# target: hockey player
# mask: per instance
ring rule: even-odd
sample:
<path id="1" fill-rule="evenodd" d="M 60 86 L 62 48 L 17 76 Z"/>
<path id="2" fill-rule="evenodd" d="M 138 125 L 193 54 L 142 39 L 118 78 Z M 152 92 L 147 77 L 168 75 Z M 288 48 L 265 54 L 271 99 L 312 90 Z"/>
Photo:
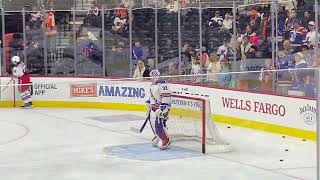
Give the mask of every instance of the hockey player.
<path id="1" fill-rule="evenodd" d="M 13 56 L 11 60 L 14 66 L 12 70 L 13 79 L 18 80 L 18 84 L 19 84 L 18 88 L 20 95 L 20 96 L 24 103 L 23 108 L 30 108 L 32 107 L 31 94 L 32 89 L 31 88 L 32 86 L 30 85 L 31 81 L 30 82 L 30 77 L 26 70 L 26 65 L 22 62 L 21 61 L 19 56 Z"/>
<path id="2" fill-rule="evenodd" d="M 150 77 L 152 78 L 153 82 L 151 86 L 150 87 L 150 98 L 147 102 L 148 107 L 148 111 L 150 114 L 150 120 L 152 128 L 153 131 L 156 137 L 155 138 L 152 143 L 153 147 L 158 147 L 162 150 L 168 149 L 170 146 L 170 142 L 168 134 L 166 124 L 167 119 L 168 121 L 168 117 L 171 105 L 171 92 L 168 86 L 166 81 L 162 80 L 159 79 L 160 73 L 158 70 L 152 70 L 150 73 Z M 159 146 L 157 145 L 160 144 Z"/>

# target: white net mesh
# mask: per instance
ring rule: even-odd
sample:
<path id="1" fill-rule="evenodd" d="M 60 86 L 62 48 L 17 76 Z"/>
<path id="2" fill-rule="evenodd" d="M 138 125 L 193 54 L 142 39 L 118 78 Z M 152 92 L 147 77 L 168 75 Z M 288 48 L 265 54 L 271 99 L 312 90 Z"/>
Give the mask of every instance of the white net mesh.
<path id="1" fill-rule="evenodd" d="M 172 99 L 173 99 L 172 105 L 170 113 L 170 118 L 167 123 L 169 135 L 172 141 L 193 141 L 202 142 L 198 144 L 200 148 L 202 143 L 205 147 L 207 152 L 211 152 L 215 153 L 231 151 L 231 147 L 221 136 L 214 122 L 211 117 L 211 112 L 209 100 L 198 98 L 177 95 L 173 95 Z M 193 142 L 191 146 L 194 146 Z"/>

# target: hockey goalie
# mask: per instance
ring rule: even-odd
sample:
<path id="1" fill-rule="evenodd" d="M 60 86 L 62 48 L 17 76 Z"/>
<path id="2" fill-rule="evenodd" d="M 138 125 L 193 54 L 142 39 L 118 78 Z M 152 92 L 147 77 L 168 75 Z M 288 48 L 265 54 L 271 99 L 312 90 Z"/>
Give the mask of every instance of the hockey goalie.
<path id="1" fill-rule="evenodd" d="M 18 88 L 19 92 L 21 98 L 24 103 L 23 108 L 31 108 L 32 106 L 31 96 L 32 88 L 29 74 L 28 74 L 26 69 L 26 65 L 22 62 L 21 61 L 19 56 L 13 56 L 11 60 L 13 65 L 12 74 L 12 78 L 13 80 L 17 80 L 19 84 Z"/>
<path id="2" fill-rule="evenodd" d="M 152 83 L 150 87 L 150 98 L 147 102 L 148 112 L 150 116 L 150 121 L 153 132 L 155 135 L 155 137 L 152 142 L 152 146 L 154 147 L 158 147 L 162 150 L 164 150 L 170 148 L 170 142 L 169 135 L 168 135 L 166 122 L 168 121 L 171 104 L 171 92 L 166 81 L 164 80 L 159 80 L 160 74 L 161 73 L 157 70 L 153 70 L 150 72 L 150 76 L 153 82 Z"/>

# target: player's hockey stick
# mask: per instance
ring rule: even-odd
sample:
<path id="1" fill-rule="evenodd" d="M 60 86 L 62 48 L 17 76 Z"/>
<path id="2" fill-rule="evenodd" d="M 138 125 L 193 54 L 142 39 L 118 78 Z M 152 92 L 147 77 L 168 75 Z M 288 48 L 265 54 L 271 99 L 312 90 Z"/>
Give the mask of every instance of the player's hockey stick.
<path id="1" fill-rule="evenodd" d="M 11 87 L 9 85 L 13 80 L 12 78 L 5 86 L 2 90 L 3 91 L 4 91 L 9 88 L 7 87 Z"/>
<path id="2" fill-rule="evenodd" d="M 148 115 L 140 129 L 139 129 L 132 127 L 131 126 L 131 131 L 138 133 L 142 133 L 148 121 L 150 121 L 150 110 L 148 114 Z"/>

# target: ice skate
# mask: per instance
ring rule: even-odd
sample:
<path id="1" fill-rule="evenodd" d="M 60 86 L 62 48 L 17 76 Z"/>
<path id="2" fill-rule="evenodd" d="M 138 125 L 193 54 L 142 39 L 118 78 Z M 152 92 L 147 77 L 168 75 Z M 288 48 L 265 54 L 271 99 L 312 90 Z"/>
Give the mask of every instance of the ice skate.
<path id="1" fill-rule="evenodd" d="M 171 143 L 169 139 L 168 139 L 164 141 L 163 140 L 161 147 L 160 145 L 160 150 L 163 150 L 170 149 L 170 145 Z"/>
<path id="2" fill-rule="evenodd" d="M 23 106 L 21 107 L 24 109 L 30 109 L 34 106 L 32 106 L 32 102 L 28 102 L 30 103 L 27 103 Z"/>

